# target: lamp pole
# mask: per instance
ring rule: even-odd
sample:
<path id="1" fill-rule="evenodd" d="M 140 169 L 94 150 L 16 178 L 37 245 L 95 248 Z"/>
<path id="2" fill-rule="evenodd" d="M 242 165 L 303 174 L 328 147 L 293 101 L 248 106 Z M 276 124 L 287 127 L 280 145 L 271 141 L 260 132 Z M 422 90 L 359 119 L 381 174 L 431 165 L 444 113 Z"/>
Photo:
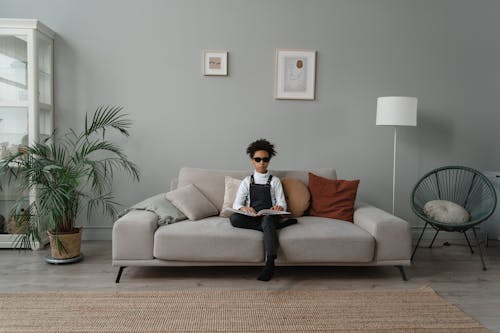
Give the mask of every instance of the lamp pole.
<path id="1" fill-rule="evenodd" d="M 396 161 L 397 141 L 397 126 L 394 126 L 394 137 L 393 156 L 393 171 L 392 190 L 392 213 L 394 216 L 395 212 L 395 192 L 396 172 Z"/>

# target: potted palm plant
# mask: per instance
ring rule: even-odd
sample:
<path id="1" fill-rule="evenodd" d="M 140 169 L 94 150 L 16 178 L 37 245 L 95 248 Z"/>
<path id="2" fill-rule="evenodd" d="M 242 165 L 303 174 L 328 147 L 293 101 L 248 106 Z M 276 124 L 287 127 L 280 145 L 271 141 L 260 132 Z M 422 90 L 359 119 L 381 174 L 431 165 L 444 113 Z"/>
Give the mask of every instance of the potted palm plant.
<path id="1" fill-rule="evenodd" d="M 16 183 L 24 195 L 20 196 L 11 210 L 11 214 L 20 233 L 16 242 L 19 247 L 33 247 L 36 242 L 41 242 L 40 233 L 48 231 L 51 245 L 51 257 L 57 259 L 72 259 L 80 256 L 81 228 L 76 227 L 76 218 L 85 209 L 88 219 L 94 209 L 101 209 L 106 215 L 115 216 L 117 211 L 111 188 L 114 177 L 118 171 L 125 171 L 135 180 L 139 180 L 138 168 L 117 145 L 108 140 L 106 135 L 112 130 L 117 130 L 121 135 L 128 136 L 131 122 L 123 112 L 121 107 L 99 107 L 90 118 L 85 114 L 83 130 L 79 133 L 71 129 L 60 136 L 54 133 L 48 138 L 21 148 L 15 153 L 0 161 L 0 179 L 5 179 L 9 183 Z M 37 199 L 28 200 L 30 196 Z"/>

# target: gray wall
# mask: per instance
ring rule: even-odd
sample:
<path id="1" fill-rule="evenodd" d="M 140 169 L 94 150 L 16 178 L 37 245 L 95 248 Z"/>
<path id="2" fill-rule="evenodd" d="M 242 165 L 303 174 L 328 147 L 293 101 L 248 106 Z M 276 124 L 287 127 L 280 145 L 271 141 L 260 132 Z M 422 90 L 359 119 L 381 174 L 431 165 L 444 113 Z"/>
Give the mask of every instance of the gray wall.
<path id="1" fill-rule="evenodd" d="M 238 169 L 250 167 L 243 149 L 254 139 L 264 137 L 276 143 L 279 154 L 273 161 L 272 168 L 287 169 L 335 167 L 341 179 L 360 178 L 359 198 L 387 210 L 391 210 L 393 132 L 391 128 L 375 126 L 376 97 L 391 95 L 415 96 L 419 98 L 418 128 L 400 128 L 398 136 L 397 214 L 418 226 L 408 204 L 411 187 L 421 175 L 432 168 L 448 164 L 463 164 L 483 170 L 499 170 L 500 115 L 497 96 L 500 88 L 499 46 L 500 24 L 500 1 L 414 0 L 334 0 L 313 1 L 283 0 L 144 1 L 92 0 L 0 0 L 0 17 L 39 19 L 56 31 L 56 124 L 57 128 L 80 127 L 83 113 L 93 111 L 98 104 L 121 104 L 135 121 L 131 138 L 122 142 L 122 146 L 143 172 L 141 182 L 135 185 L 126 177 L 116 179 L 117 200 L 127 206 L 155 193 L 165 192 L 181 166 Z M 279 101 L 273 99 L 275 48 L 317 49 L 317 88 L 315 101 Z M 201 53 L 203 49 L 229 49 L 229 77 L 205 77 L 201 75 Z M 97 214 L 93 225 L 98 232 L 88 229 L 87 238 L 108 237 L 110 222 Z"/>

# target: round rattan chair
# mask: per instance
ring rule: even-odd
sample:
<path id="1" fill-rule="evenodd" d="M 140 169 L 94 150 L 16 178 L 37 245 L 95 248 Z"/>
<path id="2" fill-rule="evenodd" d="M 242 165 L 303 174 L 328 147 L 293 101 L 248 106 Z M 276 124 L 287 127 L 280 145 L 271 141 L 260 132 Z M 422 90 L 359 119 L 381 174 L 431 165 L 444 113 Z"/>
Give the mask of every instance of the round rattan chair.
<path id="1" fill-rule="evenodd" d="M 484 271 L 486 268 L 476 230 L 476 226 L 489 218 L 495 210 L 497 201 L 496 191 L 491 182 L 480 172 L 471 168 L 462 166 L 445 166 L 430 171 L 419 180 L 412 191 L 411 200 L 411 206 L 414 213 L 421 219 L 426 222 L 412 254 L 412 261 L 426 228 L 429 225 L 434 228 L 436 232 L 430 244 L 429 248 L 431 248 L 437 236 L 440 231 L 457 232 L 463 232 L 472 254 L 473 252 L 472 246 L 466 233 L 469 229 L 472 229 L 479 252 Z M 426 203 L 433 200 L 444 200 L 451 201 L 465 208 L 470 215 L 470 220 L 464 223 L 443 223 L 429 218 L 424 212 L 423 208 Z"/>

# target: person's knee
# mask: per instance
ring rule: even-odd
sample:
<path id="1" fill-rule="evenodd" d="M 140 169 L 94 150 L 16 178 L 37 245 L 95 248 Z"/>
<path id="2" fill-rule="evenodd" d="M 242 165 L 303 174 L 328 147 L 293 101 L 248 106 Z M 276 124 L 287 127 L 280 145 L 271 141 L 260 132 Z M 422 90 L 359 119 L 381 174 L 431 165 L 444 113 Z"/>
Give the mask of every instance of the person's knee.
<path id="1" fill-rule="evenodd" d="M 229 219 L 232 226 L 236 227 L 240 227 L 242 225 L 242 221 L 241 216 L 240 214 L 235 213 L 231 215 Z"/>
<path id="2" fill-rule="evenodd" d="M 264 229 L 275 230 L 276 228 L 274 216 L 267 215 L 263 217 L 261 223 L 262 229 Z"/>

